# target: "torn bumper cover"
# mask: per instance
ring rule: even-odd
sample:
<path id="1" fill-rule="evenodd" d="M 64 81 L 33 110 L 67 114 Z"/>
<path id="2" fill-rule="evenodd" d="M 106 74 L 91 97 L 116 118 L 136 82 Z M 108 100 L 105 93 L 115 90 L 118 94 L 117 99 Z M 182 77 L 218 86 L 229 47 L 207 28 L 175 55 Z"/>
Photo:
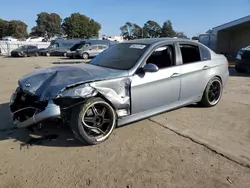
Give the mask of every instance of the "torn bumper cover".
<path id="1" fill-rule="evenodd" d="M 15 126 L 19 128 L 24 128 L 30 126 L 34 124 L 39 123 L 44 120 L 52 118 L 60 117 L 61 113 L 60 108 L 59 106 L 53 103 L 53 101 L 49 101 L 49 102 L 45 109 L 42 111 L 38 113 L 35 112 L 32 117 L 29 118 L 23 121 L 20 121 L 14 118 L 14 122 L 13 120 L 14 126 Z M 26 107 L 28 108 L 24 108 L 17 111 L 19 112 L 27 109 L 30 107 Z M 15 112 L 11 114 L 14 116 L 16 112 Z"/>

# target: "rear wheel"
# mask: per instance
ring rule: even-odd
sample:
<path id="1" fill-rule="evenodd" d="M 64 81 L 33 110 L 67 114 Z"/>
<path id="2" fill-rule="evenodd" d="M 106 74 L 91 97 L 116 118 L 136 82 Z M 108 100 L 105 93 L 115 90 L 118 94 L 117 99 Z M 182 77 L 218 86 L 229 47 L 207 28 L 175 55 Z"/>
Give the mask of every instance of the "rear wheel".
<path id="1" fill-rule="evenodd" d="M 217 105 L 221 98 L 223 89 L 221 80 L 217 77 L 213 77 L 208 83 L 203 94 L 202 100 L 201 100 L 200 104 L 205 107 L 211 107 Z"/>
<path id="2" fill-rule="evenodd" d="M 50 53 L 46 52 L 46 56 L 49 57 L 50 55 Z"/>
<path id="3" fill-rule="evenodd" d="M 83 59 L 88 59 L 89 58 L 89 54 L 87 53 L 83 53 L 82 56 Z"/>
<path id="4" fill-rule="evenodd" d="M 75 107 L 72 111 L 70 125 L 74 134 L 79 140 L 91 145 L 100 143 L 106 140 L 111 134 L 116 125 L 117 118 L 114 110 L 110 104 L 100 98 L 92 98 L 88 100 L 87 100 L 85 104 Z"/>

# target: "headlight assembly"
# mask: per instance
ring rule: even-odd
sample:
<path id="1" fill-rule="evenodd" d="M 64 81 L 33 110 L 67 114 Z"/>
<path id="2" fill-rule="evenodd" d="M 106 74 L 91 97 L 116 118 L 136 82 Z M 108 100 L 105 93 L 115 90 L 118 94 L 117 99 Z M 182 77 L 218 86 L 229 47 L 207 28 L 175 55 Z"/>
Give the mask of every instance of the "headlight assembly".
<path id="1" fill-rule="evenodd" d="M 91 97 L 96 95 L 97 93 L 96 89 L 92 87 L 88 84 L 84 84 L 82 85 L 68 89 L 69 90 L 64 90 L 60 95 L 59 93 L 58 97 L 68 97 L 77 98 L 81 97 L 82 98 L 86 98 Z"/>

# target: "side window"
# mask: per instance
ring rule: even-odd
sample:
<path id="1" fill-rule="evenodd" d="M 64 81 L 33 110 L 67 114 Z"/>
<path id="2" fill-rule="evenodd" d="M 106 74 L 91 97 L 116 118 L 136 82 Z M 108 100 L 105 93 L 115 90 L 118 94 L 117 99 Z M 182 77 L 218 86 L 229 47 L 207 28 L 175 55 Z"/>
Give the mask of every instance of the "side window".
<path id="1" fill-rule="evenodd" d="M 91 49 L 94 50 L 98 50 L 98 46 L 92 46 Z"/>
<path id="2" fill-rule="evenodd" d="M 99 49 L 102 50 L 107 48 L 107 46 L 98 46 Z"/>
<path id="3" fill-rule="evenodd" d="M 146 63 L 151 63 L 157 65 L 159 69 L 161 69 L 173 66 L 175 65 L 175 53 L 173 45 L 167 45 L 158 48 L 151 54 Z"/>
<path id="4" fill-rule="evenodd" d="M 182 58 L 183 64 L 185 64 L 197 62 L 201 61 L 200 53 L 199 48 L 198 46 L 189 44 L 181 44 L 179 45 L 180 47 Z"/>
<path id="5" fill-rule="evenodd" d="M 204 47 L 200 45 L 200 49 L 201 59 L 202 61 L 211 60 L 211 55 L 209 51 L 210 50 L 208 50 Z"/>

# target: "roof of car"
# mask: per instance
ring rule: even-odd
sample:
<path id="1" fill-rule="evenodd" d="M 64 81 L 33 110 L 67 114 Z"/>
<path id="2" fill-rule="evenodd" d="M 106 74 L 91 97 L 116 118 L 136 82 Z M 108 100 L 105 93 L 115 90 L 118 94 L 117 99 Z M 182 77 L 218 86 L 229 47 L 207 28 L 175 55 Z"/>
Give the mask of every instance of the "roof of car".
<path id="1" fill-rule="evenodd" d="M 167 41 L 194 41 L 189 39 L 172 38 L 145 38 L 143 39 L 138 39 L 126 41 L 123 43 L 132 43 L 149 44 L 149 45 L 160 42 Z"/>

